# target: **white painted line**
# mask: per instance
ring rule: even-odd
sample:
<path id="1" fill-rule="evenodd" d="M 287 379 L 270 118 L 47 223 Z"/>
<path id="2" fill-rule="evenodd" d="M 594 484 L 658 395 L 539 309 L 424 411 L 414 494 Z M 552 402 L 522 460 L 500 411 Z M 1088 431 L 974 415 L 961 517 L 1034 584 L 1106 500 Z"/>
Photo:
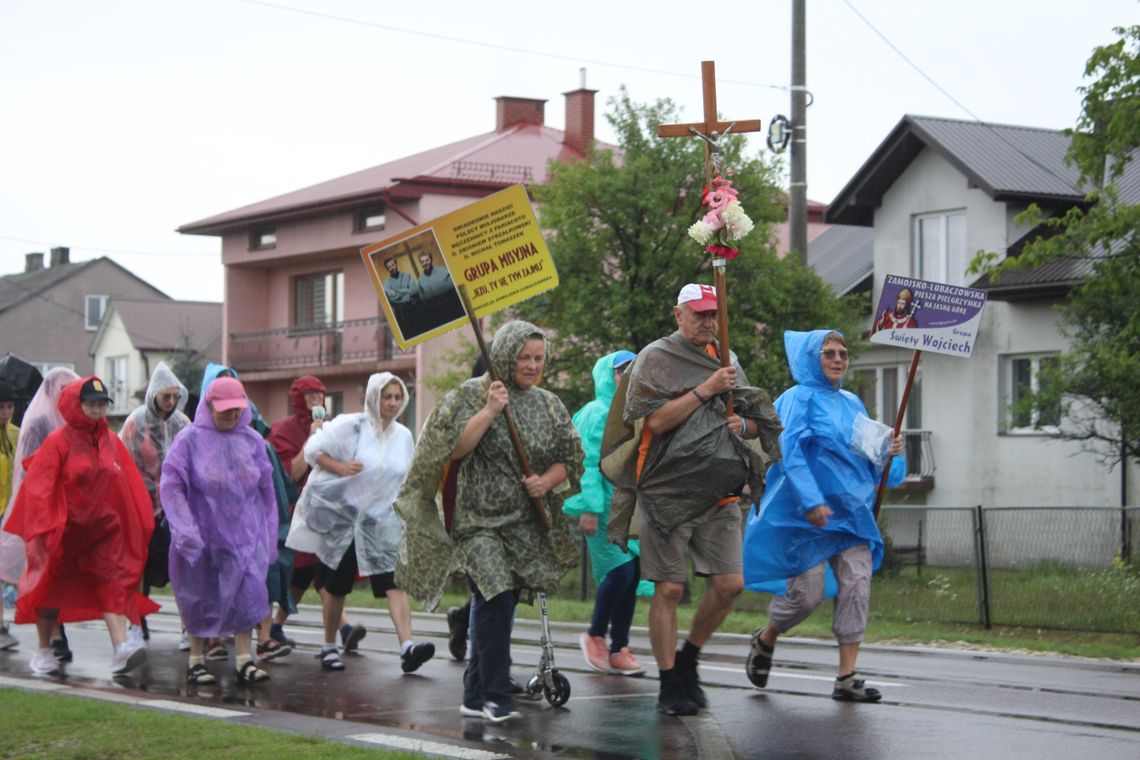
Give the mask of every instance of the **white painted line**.
<path id="1" fill-rule="evenodd" d="M 0 677 L 0 687 L 8 687 L 39 691 L 55 691 L 64 690 L 69 687 L 57 681 L 4 677 Z"/>
<path id="2" fill-rule="evenodd" d="M 378 733 L 349 735 L 346 738 L 366 743 L 374 744 L 397 750 L 416 752 L 448 758 L 457 758 L 461 760 L 510 760 L 510 756 L 498 754 L 482 750 L 466 748 L 438 742 L 428 741 Z"/>
<path id="3" fill-rule="evenodd" d="M 136 700 L 139 706 L 154 708 L 215 718 L 233 718 L 249 716 L 251 713 L 167 700 Z"/>
<path id="4" fill-rule="evenodd" d="M 816 675 L 793 673 L 782 670 L 780 671 L 771 671 L 770 678 L 780 677 L 783 678 L 796 678 L 808 680 L 824 681 L 833 682 L 835 677 Z M 883 682 L 875 680 L 865 679 L 865 685 L 879 686 L 893 688 L 908 688 L 908 684 L 893 682 Z M 707 670 L 736 673 L 741 673 L 742 668 L 733 668 L 700 664 L 700 670 Z"/>
<path id="5" fill-rule="evenodd" d="M 582 696 L 574 695 L 572 699 L 576 702 L 594 700 L 610 700 L 626 698 L 632 698 L 657 697 L 659 693 L 656 690 L 643 692 L 620 694 L 608 694 L 584 695 Z M 515 704 L 527 704 L 531 701 L 525 701 L 521 699 L 517 699 Z M 533 703 L 539 703 L 542 701 L 538 700 Z"/>

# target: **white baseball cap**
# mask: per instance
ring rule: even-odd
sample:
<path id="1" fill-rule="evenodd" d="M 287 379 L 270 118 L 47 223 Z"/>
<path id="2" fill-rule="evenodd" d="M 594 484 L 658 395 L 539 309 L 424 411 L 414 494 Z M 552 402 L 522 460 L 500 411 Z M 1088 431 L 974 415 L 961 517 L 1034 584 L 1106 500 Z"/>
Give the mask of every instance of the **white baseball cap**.
<path id="1" fill-rule="evenodd" d="M 677 301 L 678 305 L 687 304 L 695 311 L 703 312 L 717 309 L 717 295 L 715 287 L 708 285 L 689 283 L 680 290 Z"/>

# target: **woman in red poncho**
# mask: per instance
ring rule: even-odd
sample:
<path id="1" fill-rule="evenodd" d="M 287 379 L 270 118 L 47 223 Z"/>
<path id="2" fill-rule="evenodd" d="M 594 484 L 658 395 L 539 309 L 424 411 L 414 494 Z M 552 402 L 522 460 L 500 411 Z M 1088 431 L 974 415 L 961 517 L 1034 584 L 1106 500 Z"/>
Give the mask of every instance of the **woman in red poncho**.
<path id="1" fill-rule="evenodd" d="M 141 616 L 158 610 L 158 606 L 137 592 L 154 523 L 148 492 L 122 441 L 110 431 L 105 418 L 110 400 L 103 382 L 95 376 L 68 384 L 59 397 L 59 409 L 68 424 L 50 434 L 36 454 L 25 462 L 26 473 L 5 530 L 21 537 L 26 545 L 27 566 L 19 586 L 16 623 L 36 623 L 40 646 L 30 662 L 34 674 L 60 675 L 60 665 L 49 644 L 54 623 L 104 618 L 114 647 L 112 672 L 120 675 L 146 662 L 146 650 L 141 641 L 127 641 L 126 619 L 138 625 Z"/>

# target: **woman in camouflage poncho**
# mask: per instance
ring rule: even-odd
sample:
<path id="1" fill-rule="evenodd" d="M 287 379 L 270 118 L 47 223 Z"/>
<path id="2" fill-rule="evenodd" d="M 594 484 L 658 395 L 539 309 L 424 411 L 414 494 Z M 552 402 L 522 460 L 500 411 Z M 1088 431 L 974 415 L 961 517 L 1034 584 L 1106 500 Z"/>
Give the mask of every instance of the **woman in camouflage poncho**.
<path id="1" fill-rule="evenodd" d="M 516 321 L 504 325 L 495 336 L 490 360 L 500 381 L 492 383 L 488 375 L 468 380 L 440 400 L 425 423 L 408 476 L 395 505 L 406 524 L 395 581 L 430 610 L 436 607 L 449 573 L 459 568 L 470 577 L 477 604 L 475 646 L 465 677 L 463 714 L 480 715 L 497 722 L 517 716 L 509 691 L 509 625 L 520 594 L 529 602 L 535 592 L 553 591 L 577 557 L 561 509 L 563 499 L 579 490 L 583 451 L 568 412 L 555 395 L 536 386 L 545 359 L 545 335 L 531 323 Z M 453 534 L 447 535 L 436 499 L 442 471 L 448 461 L 459 467 Z M 508 404 L 535 476 L 524 477 L 501 412 Z M 542 527 L 530 497 L 544 498 L 551 529 Z"/>

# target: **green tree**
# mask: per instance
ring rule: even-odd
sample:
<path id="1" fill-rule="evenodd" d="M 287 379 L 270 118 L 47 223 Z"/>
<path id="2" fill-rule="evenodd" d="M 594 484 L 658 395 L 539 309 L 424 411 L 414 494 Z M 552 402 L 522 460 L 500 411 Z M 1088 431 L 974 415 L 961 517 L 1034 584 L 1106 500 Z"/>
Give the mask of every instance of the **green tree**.
<path id="1" fill-rule="evenodd" d="M 551 182 L 533 189 L 560 278 L 559 287 L 521 305 L 518 314 L 552 330 L 556 337 L 550 351 L 547 385 L 561 394 L 570 410 L 593 397 L 592 366 L 599 356 L 624 347 L 635 351 L 677 329 L 670 311 L 680 287 L 689 282 L 712 283 L 710 256 L 688 236 L 688 228 L 703 215 L 704 147 L 699 139 L 657 139 L 656 125 L 681 121 L 674 103 L 663 99 L 651 105 L 633 104 L 626 91 L 610 100 L 606 118 L 617 133 L 621 151 L 593 150 L 584 161 L 550 165 Z M 744 155 L 745 139 L 731 136 L 722 141 L 721 150 L 745 210 L 757 224 L 752 233 L 740 242 L 741 255 L 728 264 L 731 348 L 737 353 L 750 381 L 776 395 L 791 383 L 782 343 L 783 330 L 828 327 L 849 331 L 859 317 L 856 303 L 836 298 L 828 285 L 792 257 L 780 261 L 770 240 L 771 226 L 783 216 L 783 195 L 775 185 L 776 167 L 758 157 Z"/>
<path id="2" fill-rule="evenodd" d="M 1087 268 L 1088 275 L 1060 307 L 1062 326 L 1072 343 L 1055 366 L 1043 372 L 1038 393 L 1027 393 L 1016 413 L 1064 411 L 1058 437 L 1086 442 L 1088 450 L 1099 451 L 1107 461 L 1140 457 L 1140 208 L 1140 179 L 1132 162 L 1140 148 L 1140 26 L 1115 28 L 1118 40 L 1095 49 L 1086 64 L 1085 77 L 1094 81 L 1081 89 L 1084 104 L 1075 129 L 1065 131 L 1072 138 L 1067 160 L 1079 169 L 1081 186 L 1089 188 L 1086 205 L 1049 218 L 1034 204 L 1017 219 L 1037 228 L 1038 233 L 1018 257 L 999 261 L 996 253 L 981 253 L 975 260 L 973 269 L 990 271 L 992 277 L 1019 268 L 1033 268 L 1064 259 Z"/>
<path id="3" fill-rule="evenodd" d="M 175 375 L 186 387 L 189 394 L 194 395 L 199 395 L 202 377 L 208 360 L 204 353 L 195 348 L 197 341 L 193 332 L 187 325 L 183 324 L 179 329 L 179 347 L 168 356 L 168 364 Z"/>

